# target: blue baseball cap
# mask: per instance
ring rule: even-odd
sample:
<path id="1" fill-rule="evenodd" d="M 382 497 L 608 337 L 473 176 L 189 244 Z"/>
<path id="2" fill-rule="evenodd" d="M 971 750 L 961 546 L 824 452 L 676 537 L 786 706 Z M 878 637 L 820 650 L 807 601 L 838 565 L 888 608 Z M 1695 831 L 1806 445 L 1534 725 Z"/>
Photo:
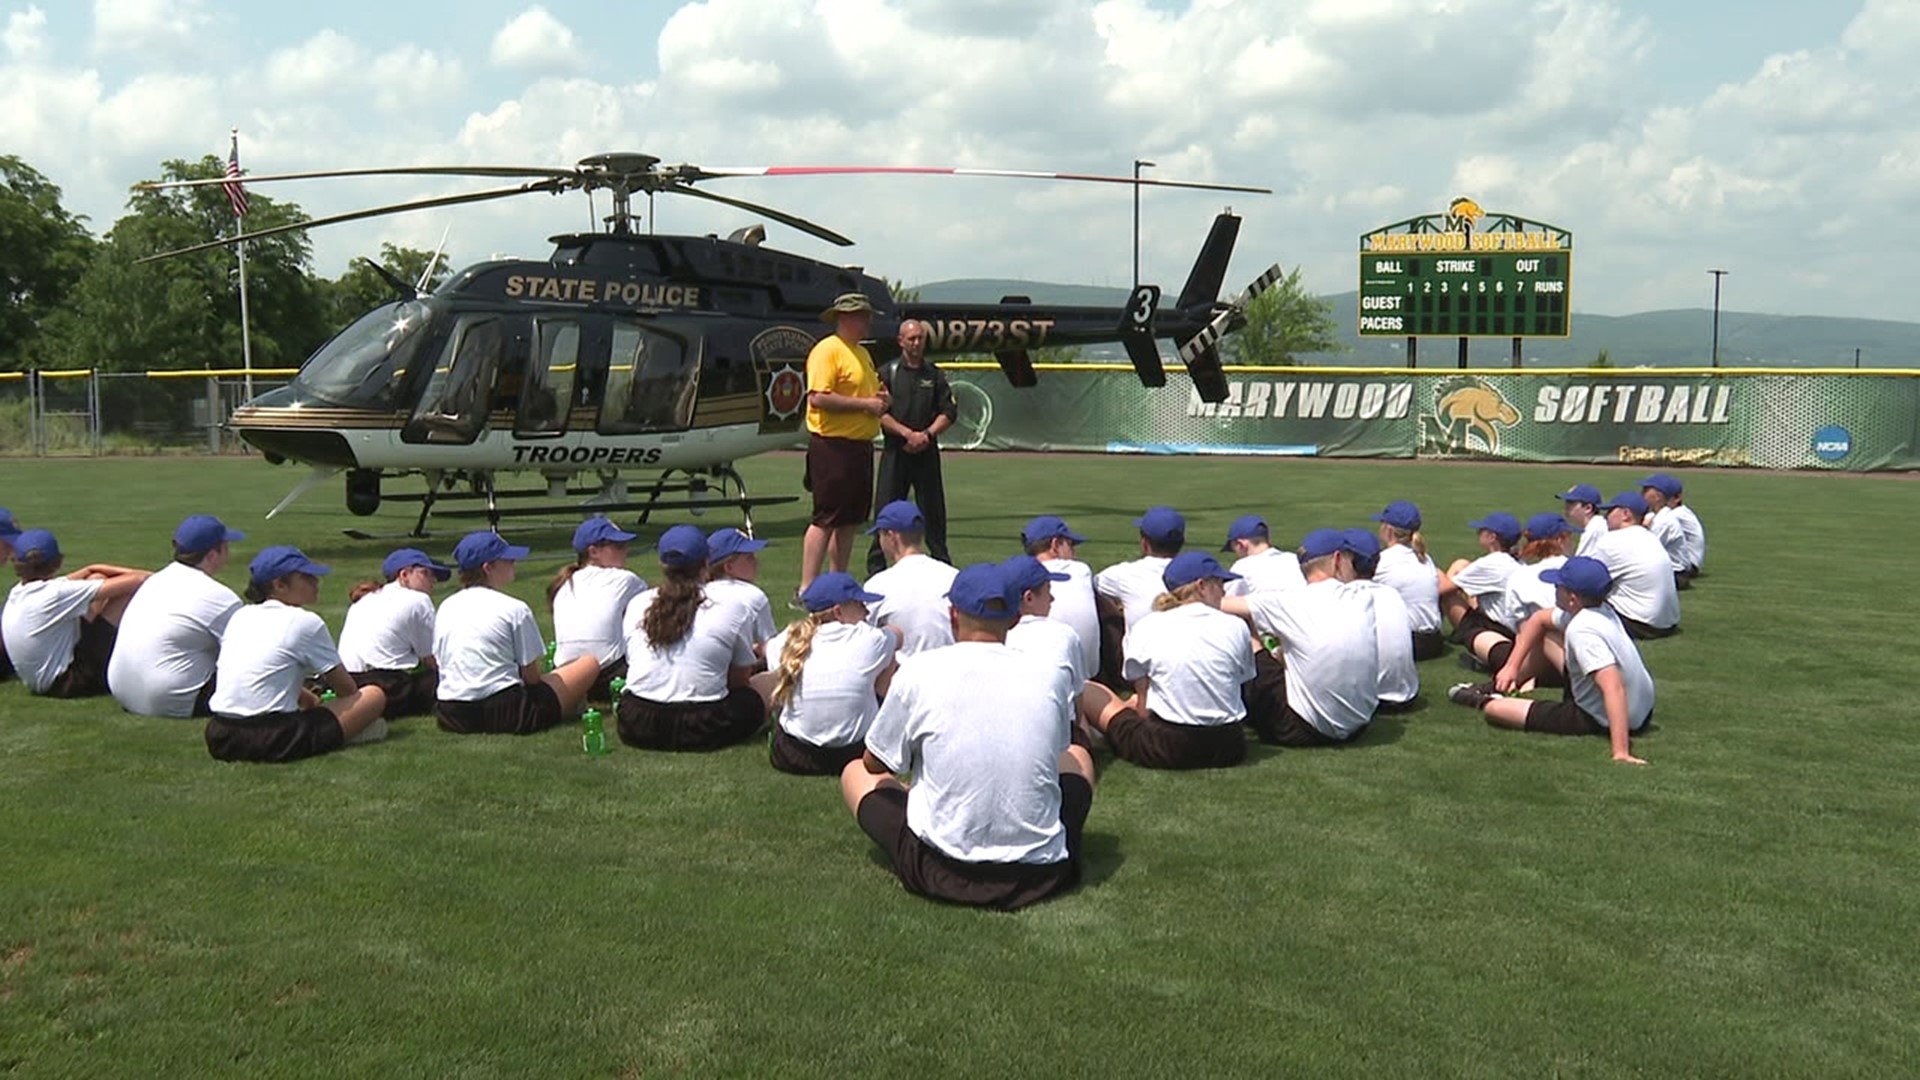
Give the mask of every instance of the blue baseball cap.
<path id="1" fill-rule="evenodd" d="M 1643 518 L 1649 513 L 1649 507 L 1644 497 L 1637 491 L 1625 491 L 1618 494 L 1612 499 L 1599 505 L 1599 509 L 1607 511 L 1616 508 L 1625 508 L 1631 510 L 1636 518 Z"/>
<path id="2" fill-rule="evenodd" d="M 880 595 L 866 592 L 855 578 L 844 572 L 835 571 L 819 575 L 800 595 L 801 604 L 810 612 L 819 612 L 833 608 L 844 602 L 857 601 L 870 605 L 885 598 Z"/>
<path id="3" fill-rule="evenodd" d="M 452 568 L 434 560 L 423 551 L 415 548 L 403 548 L 394 551 L 387 556 L 382 565 L 382 573 L 389 580 L 396 578 L 402 571 L 414 567 L 424 567 L 429 569 L 438 581 L 447 581 L 452 576 Z"/>
<path id="4" fill-rule="evenodd" d="M 1173 557 L 1162 573 L 1162 581 L 1170 591 L 1195 582 L 1211 578 L 1223 581 L 1238 580 L 1242 577 L 1223 568 L 1212 553 L 1199 550 L 1187 550 Z"/>
<path id="5" fill-rule="evenodd" d="M 1605 597 L 1612 584 L 1611 575 L 1606 565 L 1599 560 L 1587 557 L 1574 556 L 1558 567 L 1540 571 L 1539 578 L 1544 582 L 1565 587 L 1580 596 Z"/>
<path id="6" fill-rule="evenodd" d="M 1030 555 L 1021 554 L 1006 559 L 999 564 L 1002 572 L 1009 579 L 1009 583 L 1023 594 L 1052 581 L 1065 581 L 1070 579 L 1067 574 L 1050 571 L 1040 560 Z"/>
<path id="7" fill-rule="evenodd" d="M 63 557 L 57 542 L 51 531 L 43 529 L 33 529 L 20 532 L 12 539 L 14 561 L 22 563 L 34 561 L 50 562 Z"/>
<path id="8" fill-rule="evenodd" d="M 756 553 L 768 547 L 768 541 L 749 537 L 739 528 L 728 527 L 714 531 L 707 536 L 708 552 L 708 562 L 718 564 L 736 555 Z"/>
<path id="9" fill-rule="evenodd" d="M 0 506 L 0 540 L 11 540 L 19 536 L 22 531 L 16 522 L 12 513 L 9 509 Z"/>
<path id="10" fill-rule="evenodd" d="M 1403 500 L 1397 500 L 1389 503 L 1380 513 L 1371 516 L 1371 520 L 1381 522 L 1403 530 L 1419 530 L 1423 521 L 1417 506 L 1411 502 Z"/>
<path id="11" fill-rule="evenodd" d="M 865 531 L 868 535 L 884 531 L 913 532 L 925 531 L 926 523 L 923 513 L 915 503 L 909 500 L 895 500 L 884 505 L 876 515 L 873 525 Z"/>
<path id="12" fill-rule="evenodd" d="M 1662 493 L 1665 497 L 1672 498 L 1680 496 L 1683 491 L 1683 485 L 1677 478 L 1669 474 L 1659 473 L 1650 476 L 1639 482 L 1642 489 L 1651 488 Z"/>
<path id="13" fill-rule="evenodd" d="M 702 566 L 708 561 L 709 550 L 705 535 L 698 527 L 688 524 L 671 526 L 662 535 L 657 545 L 659 560 L 664 566 L 675 567 Z"/>
<path id="14" fill-rule="evenodd" d="M 265 548 L 254 557 L 249 566 L 250 581 L 255 584 L 264 585 L 294 573 L 304 573 L 316 576 L 323 576 L 331 572 L 329 566 L 313 562 L 297 547 L 286 545 L 277 545 Z"/>
<path id="15" fill-rule="evenodd" d="M 1344 546 L 1355 558 L 1356 562 L 1369 566 L 1376 563 L 1382 549 L 1377 533 L 1365 529 L 1351 528 L 1340 531 Z"/>
<path id="16" fill-rule="evenodd" d="M 190 516 L 183 520 L 173 533 L 173 544 L 181 553 L 194 554 L 212 551 L 223 543 L 244 540 L 244 533 L 228 528 L 217 518 L 211 515 L 200 514 Z"/>
<path id="17" fill-rule="evenodd" d="M 463 571 L 476 570 L 490 562 L 503 560 L 516 561 L 528 558 L 531 553 L 529 548 L 509 544 L 503 537 L 493 531 L 476 531 L 462 538 L 455 547 L 453 557 L 456 565 Z"/>
<path id="18" fill-rule="evenodd" d="M 578 526 L 573 537 L 573 546 L 576 552 L 585 552 L 593 545 L 599 543 L 628 543 L 637 538 L 635 534 L 622 530 L 605 516 L 595 516 L 587 519 Z"/>
<path id="19" fill-rule="evenodd" d="M 1550 512 L 1545 512 L 1531 515 L 1526 524 L 1526 534 L 1531 538 L 1537 540 L 1558 537 L 1571 531 L 1571 526 L 1562 515 Z"/>
<path id="20" fill-rule="evenodd" d="M 1133 522 L 1142 534 L 1154 543 L 1166 543 L 1177 538 L 1184 541 L 1186 521 L 1183 515 L 1170 507 L 1158 506 L 1151 508 Z"/>
<path id="21" fill-rule="evenodd" d="M 1514 515 L 1506 512 L 1492 512 L 1481 518 L 1469 522 L 1470 527 L 1492 531 L 1504 545 L 1510 546 L 1519 540 L 1522 532 L 1522 525 Z"/>
<path id="22" fill-rule="evenodd" d="M 1057 538 L 1064 538 L 1076 544 L 1086 542 L 1086 538 L 1074 532 L 1061 517 L 1053 515 L 1044 515 L 1033 518 L 1022 530 L 1022 543 L 1030 545 L 1039 541 Z"/>
<path id="23" fill-rule="evenodd" d="M 1555 497 L 1567 502 L 1577 502 L 1591 504 L 1598 507 L 1604 498 L 1598 488 L 1590 484 L 1581 483 L 1574 485 L 1564 492 L 1558 493 Z"/>
<path id="24" fill-rule="evenodd" d="M 1310 560 L 1332 555 L 1342 550 L 1350 550 L 1345 537 L 1341 531 L 1329 528 L 1322 528 L 1308 532 L 1301 543 L 1301 554 L 1303 558 Z"/>
<path id="25" fill-rule="evenodd" d="M 1234 541 L 1245 539 L 1266 539 L 1269 534 L 1268 523 L 1260 515 L 1245 515 L 1236 519 L 1230 524 L 1225 543 L 1220 550 L 1224 552 L 1231 551 Z"/>
<path id="26" fill-rule="evenodd" d="M 953 609 L 970 616 L 992 620 L 1014 620 L 1019 614 L 1023 590 L 1016 588 L 998 563 L 979 563 L 960 569 L 946 595 Z"/>

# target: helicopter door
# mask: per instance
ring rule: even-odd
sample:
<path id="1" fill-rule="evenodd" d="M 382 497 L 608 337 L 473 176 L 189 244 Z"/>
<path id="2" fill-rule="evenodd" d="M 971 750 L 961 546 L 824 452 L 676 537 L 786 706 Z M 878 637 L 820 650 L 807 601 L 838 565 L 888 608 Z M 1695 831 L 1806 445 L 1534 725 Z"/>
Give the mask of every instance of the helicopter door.
<path id="1" fill-rule="evenodd" d="M 611 344 L 605 394 L 599 414 L 599 431 L 604 434 L 636 434 L 686 430 L 691 424 L 698 388 L 700 344 L 635 321 L 615 320 L 610 329 Z"/>
<path id="2" fill-rule="evenodd" d="M 505 328 L 500 318 L 493 316 L 469 316 L 459 319 L 435 362 L 430 380 L 408 424 L 402 429 L 402 441 L 413 443 L 450 444 L 470 444 L 476 440 L 490 419 L 491 395 L 505 345 Z"/>
<path id="3" fill-rule="evenodd" d="M 516 415 L 515 434 L 521 437 L 557 436 L 565 432 L 574 399 L 576 377 L 581 365 L 582 326 L 575 320 L 541 318 L 534 320 L 534 350 L 527 367 L 523 389 Z"/>

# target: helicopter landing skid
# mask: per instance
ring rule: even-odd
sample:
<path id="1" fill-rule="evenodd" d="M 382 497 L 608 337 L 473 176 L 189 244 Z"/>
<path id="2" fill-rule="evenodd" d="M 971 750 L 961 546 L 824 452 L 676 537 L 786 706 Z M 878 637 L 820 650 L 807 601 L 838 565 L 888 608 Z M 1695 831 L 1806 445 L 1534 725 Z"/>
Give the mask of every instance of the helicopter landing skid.
<path id="1" fill-rule="evenodd" d="M 485 507 L 440 509 L 437 516 L 457 520 L 483 520 L 497 532 L 503 519 L 576 513 L 609 514 L 637 511 L 637 525 L 646 525 L 654 511 L 689 511 L 697 515 L 712 508 L 738 507 L 744 533 L 753 536 L 752 510 L 757 507 L 797 502 L 801 496 L 751 496 L 738 472 L 728 464 L 701 470 L 670 469 L 660 474 L 640 497 L 629 498 L 625 483 L 609 477 L 598 487 L 566 486 L 543 489 L 497 489 L 490 474 L 474 475 L 470 491 L 443 491 L 431 486 L 421 495 L 392 495 L 389 500 L 421 503 L 420 513 L 407 537 L 421 539 L 432 536 L 426 526 L 438 503 L 452 501 L 484 501 Z M 501 505 L 505 502 L 525 499 L 550 500 L 548 505 Z M 374 539 L 376 534 L 349 528 L 344 534 L 355 539 Z M 555 506 L 556 501 L 570 498 L 580 500 Z"/>

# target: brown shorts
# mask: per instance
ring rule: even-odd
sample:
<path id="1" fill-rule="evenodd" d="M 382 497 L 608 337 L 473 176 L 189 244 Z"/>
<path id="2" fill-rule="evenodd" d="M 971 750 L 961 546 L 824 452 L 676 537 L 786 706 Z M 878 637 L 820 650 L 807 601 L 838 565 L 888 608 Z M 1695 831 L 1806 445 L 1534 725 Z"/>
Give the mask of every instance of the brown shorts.
<path id="1" fill-rule="evenodd" d="M 669 703 L 653 701 L 624 692 L 617 705 L 618 735 L 623 742 L 635 748 L 674 751 L 705 751 L 739 743 L 753 736 L 766 719 L 764 703 L 758 693 L 749 687 L 738 687 L 717 701 Z"/>
<path id="2" fill-rule="evenodd" d="M 612 683 L 615 678 L 625 679 L 627 671 L 627 659 L 623 656 L 602 667 L 588 693 L 589 700 L 612 702 Z"/>
<path id="3" fill-rule="evenodd" d="M 1436 631 L 1414 631 L 1412 635 L 1413 641 L 1413 653 L 1416 661 L 1432 660 L 1441 656 L 1446 652 L 1446 641 L 1442 632 Z"/>
<path id="4" fill-rule="evenodd" d="M 1512 640 L 1516 636 L 1513 630 L 1485 613 L 1483 609 L 1475 607 L 1467 610 L 1456 627 L 1453 640 L 1457 644 L 1465 645 L 1470 647 L 1475 637 L 1481 633 L 1493 633 Z"/>
<path id="5" fill-rule="evenodd" d="M 210 755 L 217 760 L 265 763 L 286 763 L 339 750 L 345 745 L 344 734 L 336 717 L 325 707 L 317 706 L 309 709 L 251 717 L 215 716 L 209 719 L 205 731 L 205 740 Z"/>
<path id="6" fill-rule="evenodd" d="M 14 665 L 6 651 L 4 641 L 0 641 L 0 682 L 13 678 L 16 672 Z"/>
<path id="7" fill-rule="evenodd" d="M 1579 707 L 1573 700 L 1570 692 L 1558 701 L 1534 701 L 1530 707 L 1524 725 L 1524 731 L 1534 733 L 1569 736 L 1596 735 L 1604 738 L 1610 735 L 1610 729 Z M 1631 733 L 1635 738 L 1645 734 L 1652 723 L 1651 714 L 1641 728 Z"/>
<path id="8" fill-rule="evenodd" d="M 82 620 L 81 634 L 69 665 L 44 692 L 44 696 L 59 698 L 79 698 L 110 694 L 106 674 L 117 636 L 117 625 L 101 617 Z"/>
<path id="9" fill-rule="evenodd" d="M 952 858 L 923 841 L 908 828 L 906 820 L 908 792 L 893 784 L 875 789 L 861 800 L 856 815 L 862 830 L 882 849 L 900 882 L 912 893 L 937 900 L 1004 911 L 1016 910 L 1073 888 L 1079 882 L 1082 834 L 1093 800 L 1093 789 L 1084 777 L 1069 773 L 1060 776 L 1060 818 L 1066 833 L 1067 859 L 1054 863 L 972 863 Z"/>
<path id="10" fill-rule="evenodd" d="M 382 716 L 389 719 L 428 714 L 434 710 L 437 696 L 438 675 L 435 670 L 428 668 L 418 672 L 394 670 L 378 670 L 350 673 L 350 677 L 358 687 L 375 686 L 382 690 L 386 698 Z"/>
<path id="11" fill-rule="evenodd" d="M 797 775 L 839 775 L 848 764 L 861 758 L 864 752 L 864 743 L 835 747 L 818 746 L 794 736 L 776 726 L 770 740 L 770 763 L 776 770 Z"/>
<path id="12" fill-rule="evenodd" d="M 1678 631 L 1678 624 L 1663 629 L 1620 614 L 1620 620 L 1630 637 L 1639 640 L 1650 640 L 1669 637 Z"/>
<path id="13" fill-rule="evenodd" d="M 507 688 L 479 701 L 467 702 L 441 700 L 436 703 L 434 713 L 440 730 L 455 734 L 502 734 L 525 735 L 549 729 L 567 722 L 557 692 L 543 681 L 530 685 L 522 684 Z"/>
<path id="14" fill-rule="evenodd" d="M 1300 748 L 1343 745 L 1360 737 L 1365 731 L 1364 726 L 1344 741 L 1325 734 L 1296 712 L 1287 702 L 1284 663 L 1263 650 L 1256 655 L 1256 677 L 1243 688 L 1243 701 L 1248 709 L 1246 723 L 1253 728 L 1260 741 L 1266 744 Z"/>
<path id="15" fill-rule="evenodd" d="M 808 485 L 813 495 L 812 524 L 826 529 L 862 525 L 871 518 L 874 483 L 874 454 L 870 441 L 839 438 L 810 434 L 806 460 Z"/>
<path id="16" fill-rule="evenodd" d="M 1142 767 L 1175 770 L 1231 767 L 1243 763 L 1246 755 L 1246 739 L 1239 723 L 1205 726 L 1173 723 L 1151 713 L 1144 717 L 1129 709 L 1114 715 L 1106 731 L 1108 742 L 1118 757 Z"/>

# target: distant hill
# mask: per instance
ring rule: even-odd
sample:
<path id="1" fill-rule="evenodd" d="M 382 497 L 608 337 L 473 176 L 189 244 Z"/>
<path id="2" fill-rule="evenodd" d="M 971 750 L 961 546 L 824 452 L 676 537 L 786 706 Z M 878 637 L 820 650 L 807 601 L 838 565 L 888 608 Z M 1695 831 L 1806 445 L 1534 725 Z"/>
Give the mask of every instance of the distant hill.
<path id="1" fill-rule="evenodd" d="M 1781 316 L 1722 310 L 1720 328 L 1720 359 L 1723 366 L 1850 367 L 1859 348 L 1862 367 L 1920 367 L 1920 323 L 1820 316 Z M 1564 339 L 1528 339 L 1523 346 L 1527 366 L 1585 366 L 1605 348 L 1614 367 L 1706 365 L 1710 359 L 1713 317 L 1708 309 L 1681 309 L 1616 316 L 1575 313 L 1572 336 Z M 997 279 L 955 279 L 918 285 L 922 299 L 931 302 L 994 302 L 1007 295 L 1026 295 L 1036 303 L 1122 306 L 1128 293 L 1122 288 Z M 1333 304 L 1334 322 L 1348 349 L 1342 353 L 1304 357 L 1310 363 L 1383 366 L 1402 366 L 1401 339 L 1358 339 L 1356 291 L 1324 297 Z M 1452 367 L 1457 354 L 1456 338 L 1421 338 L 1420 367 Z M 1474 366 L 1503 366 L 1511 352 L 1507 339 L 1475 339 L 1470 346 Z M 1089 350 L 1089 359 L 1120 358 L 1118 346 Z"/>

